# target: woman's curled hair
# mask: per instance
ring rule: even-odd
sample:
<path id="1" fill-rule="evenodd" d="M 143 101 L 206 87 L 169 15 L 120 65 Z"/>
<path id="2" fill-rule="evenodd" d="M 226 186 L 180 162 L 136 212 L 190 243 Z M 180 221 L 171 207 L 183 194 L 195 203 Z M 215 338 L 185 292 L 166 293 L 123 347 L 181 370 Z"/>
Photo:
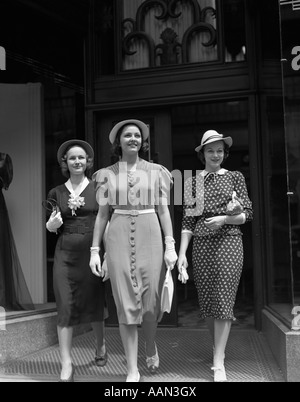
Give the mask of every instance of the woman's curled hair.
<path id="1" fill-rule="evenodd" d="M 120 138 L 123 131 L 126 126 L 132 124 L 126 124 L 119 129 L 114 142 L 112 145 L 112 150 L 111 148 L 112 155 L 113 157 L 120 158 L 122 155 L 122 151 L 120 143 Z M 139 152 L 139 154 L 145 154 L 147 153 L 149 149 L 149 145 L 148 141 L 143 139 L 141 148 Z"/>

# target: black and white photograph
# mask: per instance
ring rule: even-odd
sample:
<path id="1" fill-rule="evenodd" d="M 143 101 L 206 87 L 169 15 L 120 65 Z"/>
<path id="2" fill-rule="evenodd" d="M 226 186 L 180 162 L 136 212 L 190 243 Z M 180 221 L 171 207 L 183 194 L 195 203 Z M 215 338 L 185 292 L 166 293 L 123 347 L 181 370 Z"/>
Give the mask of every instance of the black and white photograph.
<path id="1" fill-rule="evenodd" d="M 138 400 L 153 397 L 201 397 L 199 383 L 300 383 L 300 0 L 0 0 L 0 383 L 59 383 L 63 382 L 100 383 L 99 397 L 124 397 Z"/>

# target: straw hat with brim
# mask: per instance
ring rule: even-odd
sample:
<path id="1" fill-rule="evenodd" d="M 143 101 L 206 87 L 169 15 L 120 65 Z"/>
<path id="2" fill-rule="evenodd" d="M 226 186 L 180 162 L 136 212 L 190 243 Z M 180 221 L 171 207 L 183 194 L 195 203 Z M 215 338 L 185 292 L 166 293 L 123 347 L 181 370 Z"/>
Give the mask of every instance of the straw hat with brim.
<path id="1" fill-rule="evenodd" d="M 128 125 L 132 124 L 137 126 L 140 130 L 144 141 L 149 137 L 149 129 L 147 125 L 141 121 L 139 120 L 133 119 L 129 119 L 120 122 L 115 125 L 111 131 L 109 135 L 109 139 L 112 145 L 114 143 L 117 135 L 120 129 L 125 126 Z"/>
<path id="2" fill-rule="evenodd" d="M 69 149 L 74 146 L 74 147 L 77 146 L 83 148 L 85 151 L 89 156 L 89 157 L 94 158 L 94 151 L 90 144 L 82 140 L 74 139 L 65 142 L 61 145 L 57 153 L 57 159 L 60 165 L 62 160 L 62 159 L 66 153 L 68 149 Z"/>
<path id="3" fill-rule="evenodd" d="M 224 137 L 223 134 L 221 134 L 214 130 L 209 130 L 204 133 L 202 138 L 201 143 L 198 147 L 195 148 L 195 151 L 198 152 L 205 146 L 210 143 L 216 142 L 219 141 L 223 141 L 230 147 L 232 146 L 233 142 L 232 138 L 230 137 Z"/>

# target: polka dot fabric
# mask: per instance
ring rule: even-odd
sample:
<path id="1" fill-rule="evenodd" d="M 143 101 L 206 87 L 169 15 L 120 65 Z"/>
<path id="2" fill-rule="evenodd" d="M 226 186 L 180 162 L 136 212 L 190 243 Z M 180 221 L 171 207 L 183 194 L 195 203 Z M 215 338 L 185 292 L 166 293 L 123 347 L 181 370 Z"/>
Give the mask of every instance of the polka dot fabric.
<path id="1" fill-rule="evenodd" d="M 244 177 L 241 172 L 235 171 L 234 172 L 222 170 L 223 174 L 207 174 L 203 179 L 201 173 L 197 177 L 189 178 L 185 184 L 184 211 L 182 225 L 182 230 L 190 231 L 196 236 L 213 236 L 217 233 L 208 229 L 204 224 L 204 220 L 208 217 L 226 214 L 226 208 L 228 203 L 232 198 L 233 191 L 235 191 L 238 197 L 242 200 L 246 217 L 246 222 L 252 221 L 253 215 L 252 204 L 249 198 Z M 217 234 L 224 234 L 236 235 L 241 234 L 240 227 L 235 225 L 223 225 Z M 202 179 L 204 182 L 203 191 L 195 191 L 203 186 L 200 185 Z M 197 213 L 199 209 L 198 206 L 203 204 L 200 215 Z M 195 210 L 195 214 L 190 212 Z"/>
<path id="2" fill-rule="evenodd" d="M 197 291 L 201 318 L 207 318 L 211 317 L 222 320 L 235 320 L 233 310 L 243 267 L 243 246 L 241 236 L 214 236 L 213 238 L 205 237 L 195 237 L 193 247 L 193 271 L 195 284 Z"/>
<path id="3" fill-rule="evenodd" d="M 252 203 L 249 198 L 244 177 L 241 172 L 236 171 L 232 172 L 223 169 L 218 173 L 206 174 L 202 172 L 196 177 L 189 179 L 186 183 L 185 188 L 184 211 L 182 226 L 182 231 L 189 231 L 193 233 L 193 255 L 192 259 L 194 279 L 197 291 L 201 318 L 213 318 L 223 320 L 235 320 L 233 310 L 243 267 L 243 252 L 242 231 L 238 225 L 223 225 L 218 231 L 212 231 L 204 225 L 205 218 L 220 215 L 226 215 L 226 207 L 231 198 L 234 190 L 243 203 L 247 223 L 253 219 Z M 199 211 L 196 205 L 201 205 L 201 214 L 190 214 L 191 210 Z M 204 184 L 201 185 L 201 178 Z M 199 188 L 204 189 L 199 192 Z"/>

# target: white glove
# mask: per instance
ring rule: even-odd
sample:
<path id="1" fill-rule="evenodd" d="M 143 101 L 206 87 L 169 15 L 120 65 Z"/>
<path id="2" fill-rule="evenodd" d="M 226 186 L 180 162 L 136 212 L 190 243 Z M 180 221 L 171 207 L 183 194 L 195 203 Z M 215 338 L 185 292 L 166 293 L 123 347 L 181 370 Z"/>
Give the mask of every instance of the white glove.
<path id="1" fill-rule="evenodd" d="M 183 283 L 181 284 L 186 284 L 189 279 L 189 276 L 185 268 L 182 267 L 181 270 L 179 270 L 178 280 L 181 282 Z"/>
<path id="2" fill-rule="evenodd" d="M 186 284 L 189 279 L 189 276 L 187 272 L 188 263 L 187 260 L 186 255 L 180 254 L 178 260 L 177 264 L 178 266 L 179 275 L 178 276 L 178 280 L 183 283 L 181 284 Z"/>
<path id="3" fill-rule="evenodd" d="M 174 267 L 178 258 L 177 254 L 175 250 L 175 243 L 174 239 L 170 236 L 166 236 L 165 239 L 165 243 L 166 247 L 164 257 L 165 263 L 168 269 L 170 267 L 172 271 Z"/>
<path id="4" fill-rule="evenodd" d="M 61 212 L 58 212 L 58 214 L 55 210 L 51 215 L 46 225 L 47 230 L 51 232 L 57 233 L 57 230 L 63 225 L 63 221 L 61 216 Z"/>

